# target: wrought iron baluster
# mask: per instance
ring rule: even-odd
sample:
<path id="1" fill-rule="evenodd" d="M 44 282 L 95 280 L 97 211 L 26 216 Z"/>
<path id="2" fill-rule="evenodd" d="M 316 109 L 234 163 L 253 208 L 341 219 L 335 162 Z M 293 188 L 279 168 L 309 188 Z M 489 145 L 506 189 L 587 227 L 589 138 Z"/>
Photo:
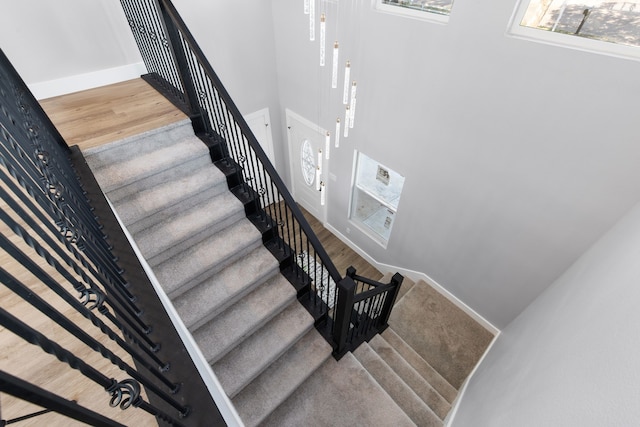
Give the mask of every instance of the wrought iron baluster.
<path id="1" fill-rule="evenodd" d="M 102 332 L 127 352 L 139 363 L 146 368 L 156 377 L 160 380 L 172 391 L 177 391 L 178 386 L 166 378 L 161 372 L 166 363 L 159 366 L 152 365 L 147 361 L 127 343 L 114 332 L 91 311 L 75 298 L 65 289 L 45 272 L 32 260 L 21 251 L 2 234 L 0 234 L 0 246 L 11 256 L 39 279 L 44 284 L 52 290 L 76 311 L 88 320 Z M 75 287 L 81 286 L 39 243 L 33 239 L 22 229 L 19 234 L 25 241 L 32 248 L 50 265 Z"/>
<path id="2" fill-rule="evenodd" d="M 182 406 L 152 382 L 91 336 L 61 313 L 32 292 L 31 290 L 6 271 L 0 267 L 0 281 L 12 291 L 60 326 L 77 338 L 90 348 L 99 353 L 113 364 L 124 371 L 142 384 L 155 394 L 181 412 L 185 412 L 186 408 Z M 164 377 L 164 382 L 170 387 L 172 391 L 177 391 L 178 385 L 172 383 Z M 147 364 L 147 368 L 153 373 L 157 370 Z M 158 376 L 159 380 L 163 380 L 163 376 Z M 52 280 L 49 276 L 48 280 Z"/>
<path id="3" fill-rule="evenodd" d="M 2 308 L 0 308 L 0 324 L 29 343 L 39 346 L 43 351 L 54 356 L 59 360 L 82 373 L 86 377 L 104 388 L 112 396 L 110 404 L 115 404 L 124 409 L 131 407 L 139 407 L 152 415 L 160 416 L 166 421 L 176 426 L 183 426 L 179 421 L 146 402 L 130 388 L 134 380 L 124 380 L 128 382 L 119 382 L 113 378 L 109 378 L 70 352 L 17 318 Z M 128 404 L 120 405 L 126 397 Z M 125 393 L 129 395 L 127 398 Z M 137 390 L 139 391 L 139 384 Z"/>

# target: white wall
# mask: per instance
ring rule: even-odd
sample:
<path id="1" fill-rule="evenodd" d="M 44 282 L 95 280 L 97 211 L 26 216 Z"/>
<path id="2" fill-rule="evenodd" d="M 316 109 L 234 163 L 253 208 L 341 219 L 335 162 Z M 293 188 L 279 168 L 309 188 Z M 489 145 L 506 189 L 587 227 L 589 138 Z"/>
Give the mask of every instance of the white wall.
<path id="1" fill-rule="evenodd" d="M 59 0 L 53 1 L 31 0 L 3 1 L 0 17 L 0 47 L 6 54 L 27 84 L 32 85 L 53 81 L 63 82 L 70 76 L 83 75 L 139 64 L 141 59 L 118 0 Z"/>
<path id="2" fill-rule="evenodd" d="M 638 425 L 640 418 L 640 372 L 638 368 L 640 311 L 637 304 L 640 299 L 640 261 L 640 204 L 598 242 L 513 322 L 505 329 L 470 382 L 452 426 L 526 427 L 551 426 L 577 427 L 624 426 Z"/>
<path id="3" fill-rule="evenodd" d="M 467 0 L 456 0 L 449 25 L 439 25 L 374 12 L 369 1 L 338 2 L 342 59 L 351 58 L 353 78 L 359 82 L 356 127 L 339 151 L 332 151 L 332 172 L 338 178 L 328 186 L 329 223 L 380 262 L 426 273 L 498 327 L 505 327 L 597 239 L 637 202 L 640 191 L 640 146 L 637 142 L 637 113 L 640 84 L 637 62 L 514 39 L 504 35 L 516 0 L 498 0 L 490 3 Z M 317 65 L 317 45 L 308 41 L 308 22 L 299 0 L 273 0 L 281 104 L 329 129 L 342 111 L 335 93 L 330 95 Z M 407 177 L 390 242 L 386 251 L 352 226 L 347 219 L 353 150 L 358 149 Z M 337 36 L 330 23 L 329 41 Z M 329 13 L 337 6 L 329 4 Z"/>

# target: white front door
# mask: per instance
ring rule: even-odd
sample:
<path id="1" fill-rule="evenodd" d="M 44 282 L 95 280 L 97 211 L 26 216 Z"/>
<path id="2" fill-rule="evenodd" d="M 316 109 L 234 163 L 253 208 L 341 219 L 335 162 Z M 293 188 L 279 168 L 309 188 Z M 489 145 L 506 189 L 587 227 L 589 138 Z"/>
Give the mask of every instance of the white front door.
<path id="1" fill-rule="evenodd" d="M 326 199 L 326 186 L 323 187 L 324 195 L 318 189 L 320 182 L 327 184 L 327 179 L 329 167 L 329 161 L 323 152 L 325 145 L 325 130 L 287 109 L 286 116 L 288 132 L 288 139 L 292 193 L 295 200 L 322 223 L 326 222 L 326 204 L 321 203 L 322 198 Z M 320 175 L 318 176 L 317 169 L 320 165 Z"/>
<path id="2" fill-rule="evenodd" d="M 244 116 L 247 123 L 269 159 L 275 167 L 273 142 L 272 138 L 270 116 L 268 108 L 266 108 Z"/>

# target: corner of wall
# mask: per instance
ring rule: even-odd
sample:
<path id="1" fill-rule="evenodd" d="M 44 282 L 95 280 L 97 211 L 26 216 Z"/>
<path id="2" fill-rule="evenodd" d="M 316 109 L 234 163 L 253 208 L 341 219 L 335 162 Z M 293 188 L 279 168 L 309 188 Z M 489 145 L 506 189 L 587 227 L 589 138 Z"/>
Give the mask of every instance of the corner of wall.
<path id="1" fill-rule="evenodd" d="M 29 88 L 38 100 L 44 99 L 98 87 L 133 79 L 140 77 L 147 72 L 143 62 L 133 63 L 133 64 L 96 71 L 88 73 L 70 76 L 54 80 L 36 83 L 28 84 Z"/>

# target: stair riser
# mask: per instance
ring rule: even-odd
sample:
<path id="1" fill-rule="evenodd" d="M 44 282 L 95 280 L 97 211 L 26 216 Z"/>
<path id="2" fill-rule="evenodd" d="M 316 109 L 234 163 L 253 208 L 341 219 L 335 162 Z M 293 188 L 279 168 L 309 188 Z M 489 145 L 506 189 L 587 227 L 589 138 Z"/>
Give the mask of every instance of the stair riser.
<path id="1" fill-rule="evenodd" d="M 151 246 L 145 249 L 141 249 L 148 261 L 150 265 L 159 265 L 169 259 L 186 250 L 190 247 L 199 243 L 209 237 L 241 220 L 244 216 L 242 211 L 237 211 L 232 215 L 221 219 L 217 219 L 211 222 L 207 227 L 193 230 L 187 238 L 182 238 L 176 241 L 165 241 L 163 245 Z"/>
<path id="2" fill-rule="evenodd" d="M 190 120 L 186 119 L 169 125 L 115 142 L 84 150 L 83 153 L 88 160 L 89 165 L 94 168 L 96 164 L 95 159 L 99 158 L 98 168 L 106 167 L 123 161 L 122 160 L 130 157 L 132 152 L 140 155 L 154 151 L 173 144 L 177 141 L 194 137 L 193 130 Z"/>
<path id="3" fill-rule="evenodd" d="M 237 251 L 224 258 L 219 260 L 216 264 L 207 266 L 203 269 L 198 271 L 195 275 L 188 278 L 168 294 L 170 299 L 174 299 L 198 285 L 236 261 L 242 258 L 252 251 L 261 246 L 261 240 L 256 240 L 244 246 Z"/>
<path id="4" fill-rule="evenodd" d="M 186 326 L 192 331 L 193 331 L 201 327 L 210 321 L 250 293 L 258 286 L 268 280 L 276 274 L 278 274 L 278 270 L 277 267 L 269 270 L 264 270 L 262 275 L 258 277 L 236 294 L 230 297 L 222 304 L 216 305 L 214 310 L 208 313 L 197 321 Z M 223 356 L 221 356 L 214 360 L 208 362 L 213 363 Z M 275 316 L 278 313 L 274 313 Z M 240 342 L 236 342 L 237 345 Z"/>
<path id="5" fill-rule="evenodd" d="M 141 191 L 161 185 L 165 183 L 174 181 L 185 178 L 195 171 L 210 164 L 211 163 L 207 156 L 199 153 L 195 156 L 190 158 L 184 159 L 185 161 L 179 164 L 174 165 L 172 168 L 157 172 L 147 177 L 109 191 L 109 198 L 114 204 Z"/>
<path id="6" fill-rule="evenodd" d="M 157 223 L 162 216 L 161 212 L 167 209 L 175 208 L 178 212 L 184 201 L 204 192 L 209 192 L 212 197 L 226 191 L 226 187 L 216 181 L 220 174 L 214 167 L 204 167 L 193 175 L 178 180 L 170 181 L 165 185 L 156 187 L 147 191 L 135 193 L 121 200 L 114 204 L 127 228 L 134 234 Z"/>
<path id="7" fill-rule="evenodd" d="M 204 342 L 208 337 L 199 338 L 200 335 L 221 336 L 216 342 L 212 342 L 210 350 L 204 354 L 209 364 L 214 364 L 223 357 L 237 345 L 271 320 L 287 306 L 295 300 L 295 295 L 289 283 L 282 281 L 283 285 L 273 283 L 281 277 L 275 272 L 275 277 L 251 292 L 246 298 L 241 298 L 237 302 L 215 317 L 213 322 L 209 322 L 194 332 L 194 337 Z M 272 296 L 266 295 L 269 289 L 275 287 L 278 291 L 278 299 L 274 301 Z M 267 301 L 269 311 L 256 313 L 256 309 L 260 309 L 261 301 Z M 227 321 L 219 326 L 215 320 L 220 318 L 231 318 L 233 321 Z M 237 313 L 250 313 L 249 319 L 243 319 Z M 227 336 L 223 336 L 222 326 L 226 328 Z"/>
<path id="8" fill-rule="evenodd" d="M 278 359 L 283 356 L 292 345 L 299 340 L 307 333 L 313 329 L 313 325 L 312 322 L 309 326 L 298 335 L 295 338 L 292 343 L 291 343 L 281 351 L 274 356 L 263 360 L 258 369 L 255 370 L 252 376 L 248 377 L 246 381 L 242 382 L 238 387 L 226 391 L 229 398 L 233 399 L 237 395 L 249 384 L 255 379 L 273 363 Z"/>

